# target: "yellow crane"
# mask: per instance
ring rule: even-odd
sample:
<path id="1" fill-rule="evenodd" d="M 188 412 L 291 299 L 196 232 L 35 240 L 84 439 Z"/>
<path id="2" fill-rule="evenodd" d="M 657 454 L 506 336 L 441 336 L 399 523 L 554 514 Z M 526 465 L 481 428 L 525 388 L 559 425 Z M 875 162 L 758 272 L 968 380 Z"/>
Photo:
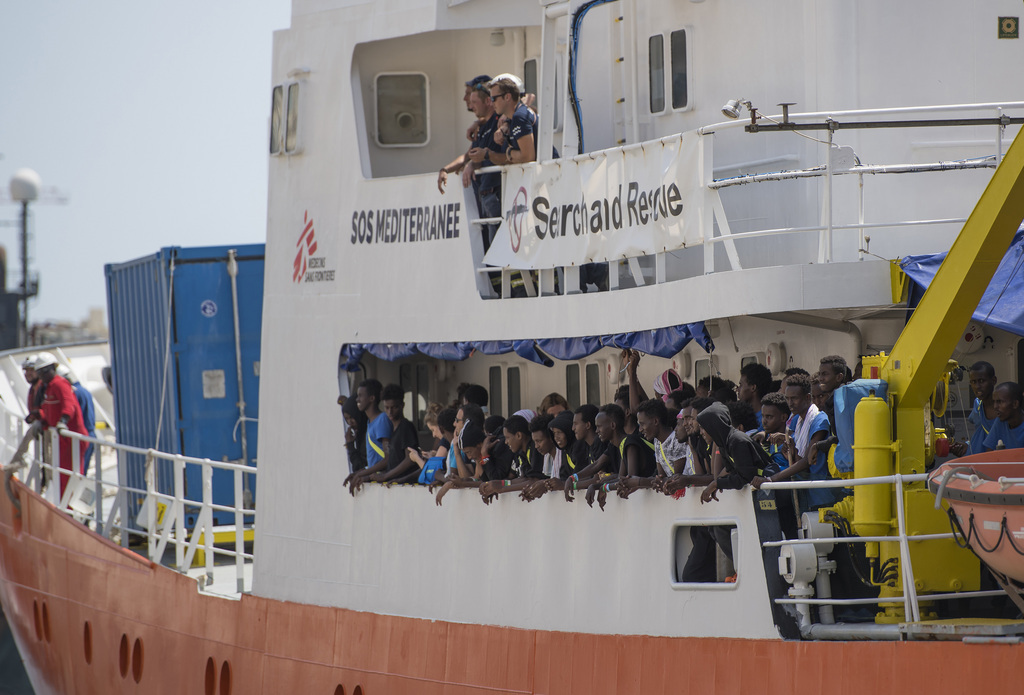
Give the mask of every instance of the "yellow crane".
<path id="1" fill-rule="evenodd" d="M 932 404 L 937 382 L 947 379 L 951 355 L 1024 217 L 1024 136 L 1018 133 L 890 354 L 864 357 L 865 374 L 874 368 L 888 386 L 888 401 L 871 396 L 860 401 L 855 414 L 854 477 L 861 478 L 883 475 L 923 473 L 933 458 Z M 893 542 L 868 543 L 866 553 L 877 562 L 895 564 L 902 562 L 895 513 L 902 506 L 908 535 L 943 533 L 950 529 L 946 514 L 934 508 L 934 499 L 923 482 L 904 485 L 901 500 L 896 500 L 896 485 L 857 486 L 853 495 L 831 509 L 848 519 L 859 536 L 893 535 Z M 977 589 L 981 577 L 977 558 L 950 540 L 909 544 L 916 593 L 923 594 Z M 903 602 L 895 598 L 904 594 L 903 573 L 897 571 L 894 585 L 882 584 L 880 597 L 894 596 L 894 603 L 883 603 L 875 621 L 890 623 L 906 621 Z"/>

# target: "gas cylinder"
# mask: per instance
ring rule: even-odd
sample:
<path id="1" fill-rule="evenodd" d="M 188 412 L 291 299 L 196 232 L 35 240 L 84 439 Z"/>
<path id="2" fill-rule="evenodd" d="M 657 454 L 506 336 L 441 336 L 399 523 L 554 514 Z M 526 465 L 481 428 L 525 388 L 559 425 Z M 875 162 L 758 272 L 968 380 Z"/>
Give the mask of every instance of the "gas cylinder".
<path id="1" fill-rule="evenodd" d="M 890 409 L 886 401 L 877 397 L 872 390 L 856 407 L 854 421 L 854 478 L 862 478 L 892 475 L 892 442 Z M 886 535 L 891 531 L 892 501 L 891 484 L 855 486 L 853 527 L 860 536 L 871 536 Z"/>

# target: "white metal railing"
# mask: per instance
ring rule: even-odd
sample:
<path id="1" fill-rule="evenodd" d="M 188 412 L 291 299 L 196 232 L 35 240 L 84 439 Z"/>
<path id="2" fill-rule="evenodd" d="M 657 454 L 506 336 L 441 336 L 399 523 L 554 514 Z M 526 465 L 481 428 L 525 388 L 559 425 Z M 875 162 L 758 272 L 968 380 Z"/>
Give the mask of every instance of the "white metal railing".
<path id="1" fill-rule="evenodd" d="M 0 404 L 0 456 L 7 462 L 5 473 L 20 473 L 22 481 L 60 509 L 108 539 L 117 531 L 122 545 L 127 546 L 130 535 L 146 537 L 149 559 L 162 563 L 168 544 L 174 545 L 174 560 L 167 565 L 182 573 L 188 573 L 198 551 L 203 551 L 203 586 L 209 587 L 214 581 L 215 557 L 233 558 L 236 592 L 248 591 L 245 566 L 253 561 L 253 555 L 245 551 L 246 532 L 254 528 L 255 509 L 245 508 L 244 475 L 256 475 L 256 468 L 140 448 L 51 428 L 39 435 L 18 416 Z M 80 446 L 72 446 L 71 470 L 61 468 L 59 436 L 95 445 L 90 475 L 81 474 Z M 213 473 L 215 469 L 230 471 L 233 477 L 234 506 L 213 503 Z M 127 453 L 145 456 L 145 489 L 123 485 Z M 203 492 L 199 500 L 185 498 L 186 468 L 190 466 L 199 467 Z M 161 492 L 156 485 L 156 461 L 172 463 L 173 483 L 171 494 Z M 128 524 L 128 496 L 133 493 L 145 499 L 136 521 L 142 530 Z M 103 476 L 104 456 L 117 456 L 118 480 L 106 480 Z M 214 526 L 214 512 L 232 512 L 234 520 L 233 530 Z M 214 533 L 234 535 L 233 549 L 216 547 Z M 186 529 L 186 511 L 196 514 L 193 529 Z M 61 477 L 68 480 L 64 493 L 58 499 Z M 113 497 L 108 509 L 104 509 L 104 499 Z M 113 495 L 104 495 L 105 491 L 113 491 Z"/>
<path id="2" fill-rule="evenodd" d="M 777 598 L 774 603 L 794 605 L 862 605 L 903 602 L 906 616 L 914 622 L 920 622 L 921 615 L 910 551 L 910 543 L 950 540 L 956 538 L 953 533 L 907 535 L 903 496 L 904 484 L 927 481 L 928 474 L 896 475 L 821 481 L 792 481 L 765 483 L 760 487 L 767 490 L 801 490 L 831 488 L 841 488 L 883 484 L 896 486 L 895 494 L 897 506 L 896 513 L 897 528 L 895 535 L 810 538 L 763 542 L 762 547 L 771 548 L 795 545 L 829 545 L 839 543 L 861 543 L 898 542 L 900 547 L 899 569 L 904 590 L 903 595 L 880 598 L 850 599 L 820 598 Z M 927 601 L 960 599 L 961 598 L 1005 595 L 1003 590 L 989 591 L 970 591 L 941 594 L 927 594 Z"/>
<path id="3" fill-rule="evenodd" d="M 912 174 L 996 168 L 1002 159 L 1005 125 L 996 125 L 991 154 L 965 160 L 918 163 L 903 163 L 833 167 L 833 157 L 826 153 L 825 164 L 808 168 L 712 179 L 706 183 L 703 217 L 717 222 L 718 234 L 707 230 L 703 235 L 703 275 L 716 273 L 714 248 L 720 244 L 724 246 L 730 270 L 744 269 L 735 242 L 769 236 L 819 233 L 818 263 L 833 263 L 833 234 L 838 231 L 860 231 L 856 260 L 863 260 L 867 252 L 866 229 L 896 230 L 913 227 L 963 224 L 967 218 L 905 219 L 867 222 L 864 197 L 865 175 Z M 720 189 L 733 186 L 812 178 L 824 178 L 821 225 L 758 229 L 733 233 L 718 193 Z M 1005 111 L 1024 109 L 1022 101 L 794 113 L 773 115 L 759 114 L 760 122 L 778 122 L 785 117 L 788 124 L 855 118 L 863 119 L 904 118 L 914 115 L 937 117 L 942 114 L 982 113 L 1004 119 Z M 624 265 L 634 285 L 658 284 L 684 278 L 670 277 L 666 270 L 666 256 L 677 253 L 679 249 L 608 260 L 609 289 L 619 289 L 620 283 L 619 268 Z M 561 278 L 561 294 L 577 292 L 580 268 L 577 264 L 535 270 L 541 279 L 536 289 L 526 270 L 522 271 L 528 297 L 556 294 L 555 274 Z M 857 222 L 839 223 L 834 219 L 832 177 L 857 175 L 858 181 Z M 678 134 L 662 138 L 589 152 L 558 160 L 545 160 L 541 165 L 557 165 L 561 162 L 591 160 L 601 156 L 625 153 L 674 139 Z M 745 128 L 751 121 L 741 118 L 697 128 L 695 133 L 704 136 Z M 509 275 L 516 271 L 509 268 L 479 267 L 475 270 L 482 279 L 492 272 L 502 272 L 502 297 L 509 297 Z M 504 193 L 505 166 L 491 166 L 480 172 L 500 172 L 503 177 L 502 210 L 507 209 Z M 829 130 L 824 141 L 813 138 L 833 151 L 833 131 Z M 471 219 L 471 225 L 495 224 L 501 219 Z M 487 282 L 478 284 L 484 297 L 491 291 Z M 466 209 L 475 209 L 471 193 L 467 193 Z M 705 156 L 702 136 L 701 157 Z"/>

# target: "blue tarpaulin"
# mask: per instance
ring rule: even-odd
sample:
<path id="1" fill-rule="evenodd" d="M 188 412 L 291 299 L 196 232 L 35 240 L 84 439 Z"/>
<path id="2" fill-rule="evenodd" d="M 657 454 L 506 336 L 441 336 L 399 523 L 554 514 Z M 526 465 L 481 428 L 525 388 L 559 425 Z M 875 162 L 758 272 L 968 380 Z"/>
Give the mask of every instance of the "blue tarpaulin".
<path id="1" fill-rule="evenodd" d="M 438 359 L 457 361 L 465 360 L 474 350 L 489 355 L 498 355 L 513 352 L 527 360 L 547 366 L 553 366 L 553 358 L 561 360 L 576 360 L 590 355 L 605 347 L 634 349 L 643 353 L 665 358 L 672 358 L 693 339 L 707 352 L 713 351 L 714 346 L 703 322 L 699 322 L 643 331 L 596 336 L 512 341 L 484 341 L 441 343 L 387 343 L 345 344 L 341 348 L 342 368 L 348 371 L 358 371 L 361 357 L 367 352 L 382 360 L 393 361 L 421 354 Z"/>
<path id="2" fill-rule="evenodd" d="M 1024 336 L 1024 253 L 1024 228 L 1017 231 L 1007 252 L 1002 259 L 973 316 L 975 321 L 1019 335 Z M 934 277 L 947 253 L 908 256 L 900 261 L 900 267 L 918 287 L 911 289 L 910 306 L 915 306 Z"/>

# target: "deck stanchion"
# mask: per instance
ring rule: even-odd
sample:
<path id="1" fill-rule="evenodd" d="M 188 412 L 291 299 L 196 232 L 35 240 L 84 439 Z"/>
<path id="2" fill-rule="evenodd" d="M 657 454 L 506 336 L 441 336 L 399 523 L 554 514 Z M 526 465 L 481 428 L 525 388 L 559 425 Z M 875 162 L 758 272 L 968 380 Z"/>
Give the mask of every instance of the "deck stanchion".
<path id="1" fill-rule="evenodd" d="M 237 468 L 234 472 L 234 507 L 235 541 L 236 590 L 240 593 L 244 593 L 244 537 L 245 533 L 243 507 L 244 500 L 243 481 L 243 471 Z"/>
<path id="2" fill-rule="evenodd" d="M 186 533 L 184 522 L 184 491 L 185 463 L 181 456 L 174 456 L 174 510 L 171 518 L 174 525 L 175 543 L 175 556 L 176 566 L 179 572 L 187 571 L 184 561 L 185 555 Z"/>
<path id="3" fill-rule="evenodd" d="M 214 550 L 214 541 L 213 537 L 214 527 L 214 521 L 212 505 L 212 469 L 208 461 L 202 464 L 202 510 L 200 516 L 204 521 L 203 536 L 205 555 L 205 564 L 207 587 L 213 584 Z"/>
<path id="4" fill-rule="evenodd" d="M 913 622 L 917 622 L 921 620 L 914 575 L 906 533 L 905 515 L 903 495 L 903 477 L 900 473 L 895 475 L 897 510 L 897 518 L 901 560 L 901 570 L 903 574 L 905 615 L 910 616 Z"/>
<path id="5" fill-rule="evenodd" d="M 104 531 L 102 511 L 103 490 L 102 475 L 102 446 L 98 443 L 94 443 L 94 469 L 93 473 L 94 485 L 94 506 L 93 513 L 95 528 L 96 532 L 106 537 L 110 537 Z"/>
<path id="6" fill-rule="evenodd" d="M 155 479 L 154 450 L 151 449 L 147 451 L 145 462 L 145 475 L 147 498 L 146 508 L 147 516 L 147 530 L 148 554 L 151 560 L 156 560 L 155 555 L 156 548 L 155 537 L 155 532 L 157 521 L 157 501 L 155 497 Z"/>

